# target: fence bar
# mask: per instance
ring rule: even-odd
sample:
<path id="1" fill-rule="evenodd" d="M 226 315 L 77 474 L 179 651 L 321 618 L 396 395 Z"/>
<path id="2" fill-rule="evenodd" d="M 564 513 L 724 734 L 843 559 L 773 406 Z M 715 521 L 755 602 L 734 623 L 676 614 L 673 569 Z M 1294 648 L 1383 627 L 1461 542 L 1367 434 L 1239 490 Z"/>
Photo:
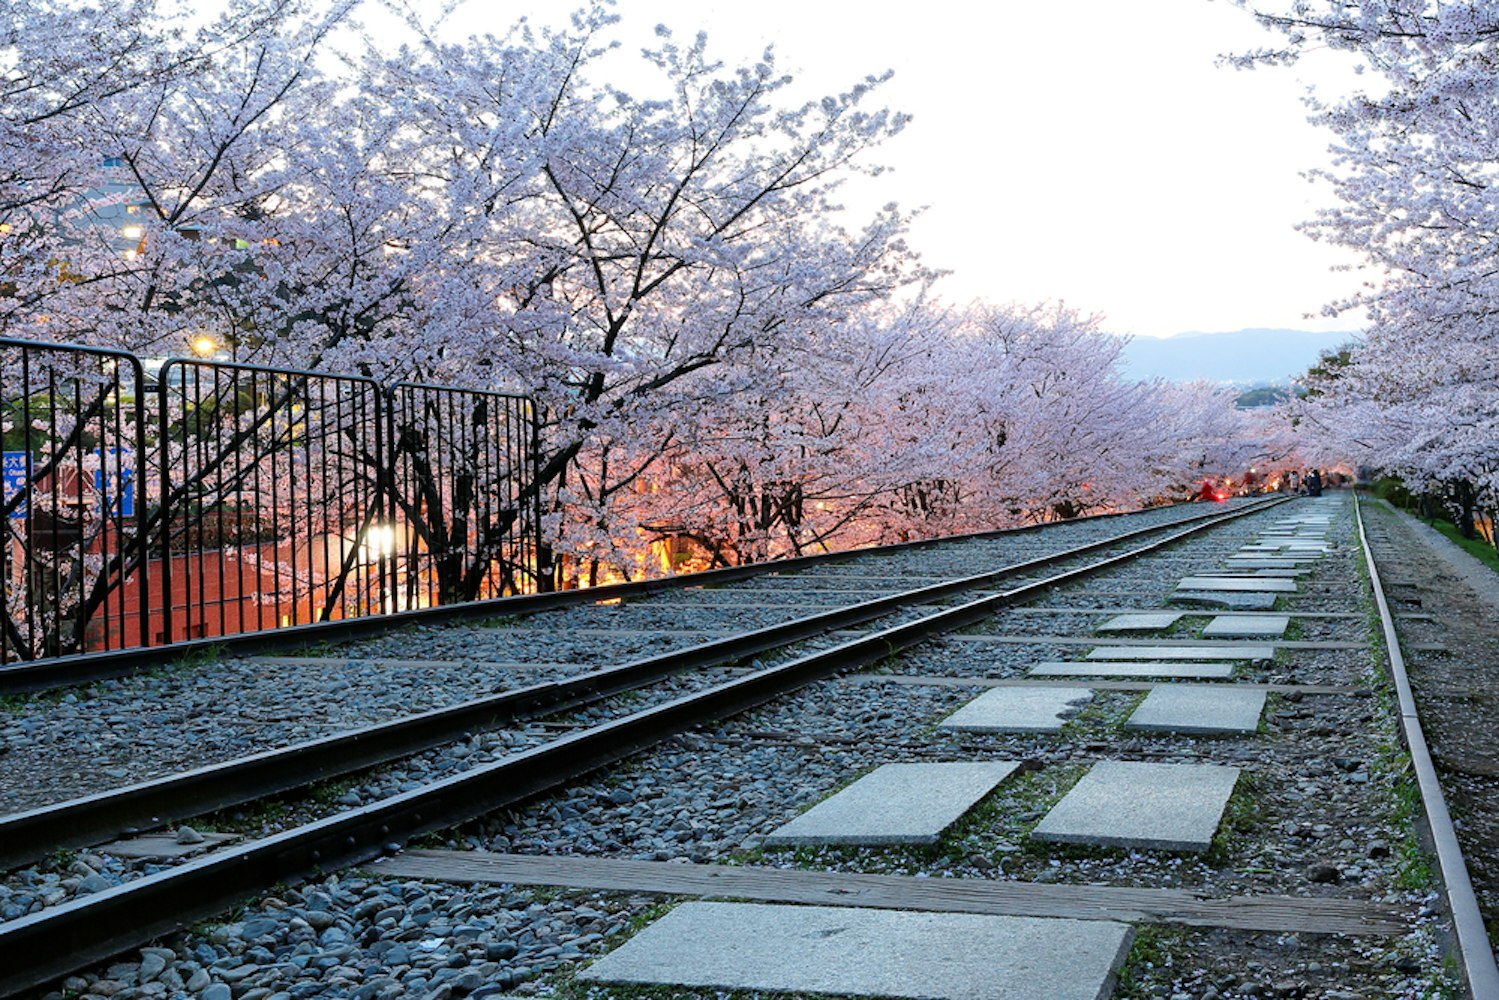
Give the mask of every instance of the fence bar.
<path id="1" fill-rule="evenodd" d="M 384 387 L 368 378 L 192 358 L 168 358 L 152 378 L 141 360 L 128 352 L 0 338 L 0 413 L 4 446 L 4 620 L 0 624 L 0 663 L 142 648 L 493 597 L 535 589 L 540 504 L 535 485 L 538 429 L 530 400 L 500 393 L 412 383 Z"/>

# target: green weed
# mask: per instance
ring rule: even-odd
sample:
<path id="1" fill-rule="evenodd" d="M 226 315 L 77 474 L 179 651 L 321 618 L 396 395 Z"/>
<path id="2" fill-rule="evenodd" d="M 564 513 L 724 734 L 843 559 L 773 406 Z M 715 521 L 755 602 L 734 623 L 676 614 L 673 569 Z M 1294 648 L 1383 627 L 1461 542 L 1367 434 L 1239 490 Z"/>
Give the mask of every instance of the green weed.
<path id="1" fill-rule="evenodd" d="M 1162 637 L 1169 638 L 1200 638 L 1202 629 L 1211 621 L 1212 615 L 1194 614 L 1186 614 L 1161 633 Z"/>
<path id="2" fill-rule="evenodd" d="M 1253 838 L 1268 822 L 1269 796 L 1265 794 L 1264 779 L 1254 772 L 1245 770 L 1240 773 L 1205 857 L 1209 863 L 1220 866 L 1228 862 L 1239 845 Z"/>
<path id="3" fill-rule="evenodd" d="M 1170 956 L 1173 950 L 1179 950 L 1185 946 L 1185 930 L 1158 924 L 1136 925 L 1132 946 L 1118 977 L 1114 995 L 1122 998 L 1136 996 L 1156 996 L 1155 987 L 1150 980 L 1156 969 L 1171 967 Z"/>
<path id="4" fill-rule="evenodd" d="M 175 657 L 169 664 L 165 663 L 140 673 L 150 677 L 163 677 L 174 671 L 182 670 L 189 671 L 215 665 L 220 662 L 224 650 L 221 644 L 214 643 L 192 648 Z"/>
<path id="5" fill-rule="evenodd" d="M 1099 690 L 1092 699 L 1064 724 L 1062 732 L 1064 737 L 1081 742 L 1089 742 L 1113 737 L 1146 696 L 1147 692 L 1118 692 Z"/>
<path id="6" fill-rule="evenodd" d="M 277 798 L 267 798 L 210 814 L 199 823 L 193 822 L 195 828 L 210 829 L 220 832 L 256 835 L 270 827 L 282 824 L 291 815 L 291 807 L 284 801 Z"/>
<path id="7" fill-rule="evenodd" d="M 348 779 L 330 779 L 307 786 L 306 793 L 309 799 L 318 806 L 329 807 L 337 805 L 337 800 L 354 787 L 354 782 Z"/>

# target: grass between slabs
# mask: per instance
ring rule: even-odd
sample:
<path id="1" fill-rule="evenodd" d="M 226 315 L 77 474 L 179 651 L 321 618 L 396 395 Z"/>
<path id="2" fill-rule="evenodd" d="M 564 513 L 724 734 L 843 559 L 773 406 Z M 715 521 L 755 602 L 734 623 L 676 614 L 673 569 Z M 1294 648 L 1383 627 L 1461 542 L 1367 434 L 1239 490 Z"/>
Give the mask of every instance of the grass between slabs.
<path id="1" fill-rule="evenodd" d="M 1144 699 L 1149 692 L 1115 691 L 1095 688 L 1093 697 L 1065 722 L 1061 734 L 1062 738 L 1085 742 L 1090 742 L 1118 736 L 1126 721 Z"/>
<path id="2" fill-rule="evenodd" d="M 1187 929 L 1158 924 L 1135 925 L 1135 935 L 1129 952 L 1118 976 L 1113 997 L 1153 997 L 1163 995 L 1154 991 L 1153 974 L 1160 969 L 1172 969 L 1171 953 L 1186 950 Z"/>

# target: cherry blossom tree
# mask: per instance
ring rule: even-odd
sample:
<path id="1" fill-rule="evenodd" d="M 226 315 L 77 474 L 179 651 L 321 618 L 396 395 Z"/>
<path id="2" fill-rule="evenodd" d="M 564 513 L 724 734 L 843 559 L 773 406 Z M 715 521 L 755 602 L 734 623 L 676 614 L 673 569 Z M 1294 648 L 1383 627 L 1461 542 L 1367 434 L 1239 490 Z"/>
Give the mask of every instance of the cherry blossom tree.
<path id="1" fill-rule="evenodd" d="M 839 335 L 826 352 L 805 351 L 797 368 L 756 372 L 745 386 L 714 399 L 714 408 L 694 414 L 664 458 L 670 474 L 643 477 L 614 515 L 629 511 L 629 537 L 682 543 L 714 564 L 1013 525 L 1190 496 L 1203 477 L 1234 478 L 1278 451 L 1277 427 L 1234 409 L 1235 393 L 1221 387 L 1131 382 L 1115 367 L 1122 340 L 1099 331 L 1097 319 L 1059 305 L 954 310 L 923 302 Z M 608 546 L 601 538 L 589 558 L 598 559 Z"/>
<path id="2" fill-rule="evenodd" d="M 1493 262 L 1499 219 L 1493 193 L 1499 174 L 1492 151 L 1499 124 L 1499 77 L 1493 72 L 1499 4 L 1481 0 L 1453 4 L 1406 0 L 1306 2 L 1254 9 L 1260 20 L 1285 34 L 1284 48 L 1245 54 L 1243 62 L 1283 62 L 1321 45 L 1353 54 L 1369 82 L 1362 90 L 1312 102 L 1314 117 L 1337 137 L 1335 167 L 1318 175 L 1334 189 L 1340 203 L 1307 225 L 1310 235 L 1359 249 L 1386 277 L 1365 294 L 1330 309 L 1364 309 L 1369 321 L 1367 336 L 1332 377 L 1311 377 L 1312 396 L 1297 410 L 1301 425 L 1323 454 L 1337 453 L 1400 476 L 1415 488 L 1450 488 L 1470 510 L 1475 497 L 1492 507 L 1499 503 L 1499 366 L 1493 317 L 1499 294 Z"/>

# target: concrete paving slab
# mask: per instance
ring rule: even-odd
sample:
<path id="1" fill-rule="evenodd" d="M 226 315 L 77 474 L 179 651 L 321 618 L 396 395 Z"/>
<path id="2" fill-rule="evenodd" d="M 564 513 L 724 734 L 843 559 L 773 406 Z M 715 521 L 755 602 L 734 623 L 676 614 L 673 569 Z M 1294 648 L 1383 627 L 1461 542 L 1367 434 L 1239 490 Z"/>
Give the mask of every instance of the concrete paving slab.
<path id="1" fill-rule="evenodd" d="M 1229 561 L 1225 567 L 1204 569 L 1197 572 L 1203 575 L 1210 575 L 1216 577 L 1251 579 L 1281 578 L 1286 579 L 1295 579 L 1314 571 L 1311 567 L 1294 566 L 1289 568 L 1247 566 Z"/>
<path id="2" fill-rule="evenodd" d="M 1298 591 L 1294 581 L 1269 579 L 1249 579 L 1230 577 L 1202 576 L 1191 576 L 1183 579 L 1178 585 L 1177 590 L 1184 591 L 1208 591 L 1283 593 L 1294 593 Z"/>
<path id="3" fill-rule="evenodd" d="M 1226 679 L 1231 678 L 1234 668 L 1232 662 L 1199 663 L 1160 661 L 1105 662 L 1101 661 L 1073 662 L 1069 661 L 1048 661 L 1033 666 L 1028 675 L 1034 677 L 1105 677 L 1160 678 L 1195 680 Z"/>
<path id="4" fill-rule="evenodd" d="M 1125 728 L 1144 731 L 1201 734 L 1251 734 L 1257 731 L 1266 696 L 1265 690 L 1246 689 L 1230 685 L 1204 685 L 1174 684 L 1154 687 L 1125 724 Z"/>
<path id="5" fill-rule="evenodd" d="M 1277 547 L 1257 552 L 1237 552 L 1229 555 L 1226 560 L 1226 564 L 1233 565 L 1250 562 L 1267 561 L 1286 562 L 1299 566 L 1314 567 L 1317 561 L 1323 557 L 1322 553 L 1292 552 L 1280 547 Z"/>
<path id="6" fill-rule="evenodd" d="M 1030 835 L 1037 840 L 1143 849 L 1202 852 L 1209 847 L 1239 773 L 1239 768 L 1216 765 L 1105 761 L 1095 765 L 1042 820 Z"/>
<path id="7" fill-rule="evenodd" d="M 1216 645 L 1164 645 L 1158 646 L 1144 645 L 1122 646 L 1116 645 L 1098 646 L 1090 651 L 1086 658 L 1090 660 L 1254 660 L 1273 659 L 1275 647 L 1263 644 L 1223 643 Z"/>
<path id="8" fill-rule="evenodd" d="M 166 860 L 187 857 L 239 839 L 239 835 L 209 832 L 202 832 L 200 841 L 186 844 L 178 842 L 175 834 L 148 834 L 112 842 L 97 849 L 102 853 L 123 858 L 149 860 Z"/>
<path id="9" fill-rule="evenodd" d="M 1169 596 L 1169 600 L 1174 603 L 1238 610 L 1268 611 L 1274 609 L 1276 595 L 1271 593 L 1244 593 L 1189 591 L 1178 591 Z"/>
<path id="10" fill-rule="evenodd" d="M 1085 687 L 996 688 L 987 691 L 963 706 L 939 724 L 938 728 L 974 732 L 1056 732 L 1085 704 L 1092 699 L 1092 691 Z"/>
<path id="11" fill-rule="evenodd" d="M 1230 567 L 1236 569 L 1294 569 L 1306 572 L 1310 568 L 1302 566 L 1303 560 L 1297 559 L 1265 558 L 1248 558 L 1240 556 L 1230 556 L 1227 561 Z"/>
<path id="12" fill-rule="evenodd" d="M 764 840 L 765 846 L 936 844 L 945 830 L 1019 766 L 1015 762 L 987 762 L 894 763 L 884 765 L 769 834 Z"/>
<path id="13" fill-rule="evenodd" d="M 1112 995 L 1114 979 L 1132 944 L 1133 932 L 1127 923 L 835 907 L 716 902 L 684 902 L 578 975 L 582 980 L 786 993 L 936 998 L 946 1000 L 1101 1000 Z"/>
<path id="14" fill-rule="evenodd" d="M 1245 639 L 1282 638 L 1290 622 L 1288 615 L 1265 616 L 1221 615 L 1212 619 L 1204 629 L 1202 637 L 1206 639 Z"/>
<path id="15" fill-rule="evenodd" d="M 1153 612 L 1151 613 L 1134 613 L 1118 615 L 1105 622 L 1095 630 L 1099 632 L 1138 631 L 1151 631 L 1167 629 L 1185 615 L 1181 612 Z"/>

